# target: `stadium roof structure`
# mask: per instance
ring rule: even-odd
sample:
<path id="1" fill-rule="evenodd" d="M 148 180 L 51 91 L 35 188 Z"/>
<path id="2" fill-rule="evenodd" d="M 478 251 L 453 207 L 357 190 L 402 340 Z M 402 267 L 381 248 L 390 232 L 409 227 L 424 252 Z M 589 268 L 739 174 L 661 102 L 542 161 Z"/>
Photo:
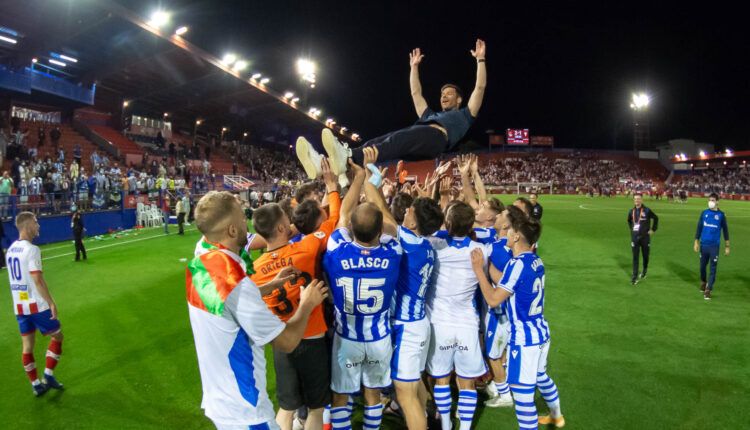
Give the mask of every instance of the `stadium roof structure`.
<path id="1" fill-rule="evenodd" d="M 120 107 L 127 101 L 125 113 L 157 118 L 168 112 L 174 128 L 192 130 L 196 120 L 201 119 L 201 128 L 219 130 L 225 126 L 235 134 L 245 131 L 277 136 L 317 135 L 325 125 L 319 118 L 251 77 L 251 72 L 234 70 L 216 57 L 175 34 L 173 28 L 160 30 L 117 2 L 109 0 L 64 2 L 39 0 L 29 0 L 22 2 L 7 2 L 4 6 L 0 26 L 12 26 L 19 43 L 0 47 L 0 63 L 14 62 L 18 65 L 29 65 L 34 58 L 36 68 L 44 68 L 71 82 L 83 85 L 96 85 L 97 107 L 103 99 L 107 106 Z M 54 64 L 60 57 L 73 58 L 76 62 L 64 60 L 65 67 Z M 333 125 L 342 138 L 351 140 L 351 134 L 341 132 L 339 127 Z"/>

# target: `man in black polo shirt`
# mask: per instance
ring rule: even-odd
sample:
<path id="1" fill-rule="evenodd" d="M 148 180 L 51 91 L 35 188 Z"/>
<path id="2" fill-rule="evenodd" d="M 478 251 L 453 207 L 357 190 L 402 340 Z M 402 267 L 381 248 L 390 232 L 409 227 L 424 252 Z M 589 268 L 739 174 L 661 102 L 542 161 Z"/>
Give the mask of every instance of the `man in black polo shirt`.
<path id="1" fill-rule="evenodd" d="M 329 156 L 332 171 L 337 175 L 345 174 L 349 157 L 359 166 L 363 163 L 363 148 L 370 146 L 376 147 L 379 154 L 378 160 L 382 162 L 396 160 L 416 161 L 436 158 L 440 154 L 453 148 L 467 132 L 477 115 L 481 106 L 486 86 L 485 42 L 479 39 L 470 54 L 476 58 L 477 64 L 476 84 L 466 106 L 462 108 L 463 94 L 458 86 L 451 84 L 444 85 L 441 89 L 441 112 L 435 112 L 429 108 L 423 95 L 418 71 L 418 67 L 424 57 L 418 47 L 410 55 L 410 88 L 415 109 L 419 119 L 414 126 L 392 132 L 365 142 L 361 147 L 352 149 L 338 141 L 328 129 L 323 130 L 323 145 Z M 320 156 L 303 136 L 297 139 L 296 153 L 311 180 L 320 175 Z"/>
<path id="2" fill-rule="evenodd" d="M 540 222 L 543 214 L 543 209 L 542 205 L 538 203 L 538 197 L 536 193 L 531 193 L 529 196 L 529 200 L 532 205 L 532 209 L 530 215 L 530 217 Z"/>
<path id="3" fill-rule="evenodd" d="M 642 204 L 642 194 L 637 193 L 633 196 L 635 205 L 628 213 L 627 220 L 631 233 L 631 245 L 633 256 L 633 268 L 631 281 L 633 285 L 637 284 L 639 280 L 638 274 L 639 262 L 639 254 L 642 253 L 643 259 L 643 270 L 639 279 L 644 279 L 647 275 L 650 247 L 650 236 L 658 229 L 658 217 L 653 211 Z"/>

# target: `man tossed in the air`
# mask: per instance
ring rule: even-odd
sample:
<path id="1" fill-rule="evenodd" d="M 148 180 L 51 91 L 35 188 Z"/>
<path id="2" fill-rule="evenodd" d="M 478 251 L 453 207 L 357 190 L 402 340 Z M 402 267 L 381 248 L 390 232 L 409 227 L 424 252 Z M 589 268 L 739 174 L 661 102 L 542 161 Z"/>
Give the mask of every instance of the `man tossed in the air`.
<path id="1" fill-rule="evenodd" d="M 415 109 L 419 119 L 414 125 L 369 140 L 360 147 L 351 149 L 337 140 L 329 129 L 324 129 L 322 137 L 323 145 L 330 158 L 332 172 L 339 176 L 346 173 L 347 161 L 350 157 L 358 166 L 363 164 L 363 148 L 372 146 L 377 148 L 379 155 L 379 161 L 403 160 L 410 161 L 433 159 L 442 153 L 454 148 L 467 132 L 477 116 L 482 103 L 486 86 L 485 42 L 478 38 L 474 49 L 470 51 L 477 62 L 477 74 L 475 87 L 465 107 L 461 107 L 464 100 L 462 90 L 455 84 L 446 84 L 441 89 L 441 111 L 436 112 L 429 108 L 422 92 L 418 68 L 424 56 L 419 48 L 413 50 L 410 54 L 410 88 Z M 320 155 L 303 136 L 297 139 L 296 153 L 308 176 L 313 179 L 320 175 Z"/>

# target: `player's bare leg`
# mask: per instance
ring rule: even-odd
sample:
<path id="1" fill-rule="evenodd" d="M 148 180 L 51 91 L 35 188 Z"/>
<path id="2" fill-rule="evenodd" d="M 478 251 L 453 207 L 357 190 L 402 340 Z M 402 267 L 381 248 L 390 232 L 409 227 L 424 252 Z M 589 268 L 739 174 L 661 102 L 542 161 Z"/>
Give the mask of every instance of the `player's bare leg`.
<path id="1" fill-rule="evenodd" d="M 407 381 L 393 381 L 396 389 L 397 398 L 400 406 L 403 411 L 407 426 L 411 430 L 426 429 L 427 423 L 425 413 L 425 402 L 420 398 L 420 386 L 424 387 L 421 381 L 405 382 Z M 426 391 L 423 387 L 422 391 Z"/>
<path id="2" fill-rule="evenodd" d="M 279 426 L 282 430 L 292 430 L 294 415 L 294 411 L 290 411 L 280 408 L 276 416 L 276 421 Z"/>
<path id="3" fill-rule="evenodd" d="M 323 414 L 324 408 L 320 408 L 316 409 L 309 409 L 308 412 L 307 418 L 304 425 L 304 430 L 322 430 L 323 426 Z"/>
<path id="4" fill-rule="evenodd" d="M 507 384 L 507 374 L 504 366 L 505 356 L 505 351 L 500 359 L 496 360 L 489 359 L 488 361 L 493 374 L 493 381 L 498 391 L 498 395 L 486 401 L 485 405 L 489 407 L 507 407 L 513 405 L 513 400 L 511 395 L 509 386 Z"/>

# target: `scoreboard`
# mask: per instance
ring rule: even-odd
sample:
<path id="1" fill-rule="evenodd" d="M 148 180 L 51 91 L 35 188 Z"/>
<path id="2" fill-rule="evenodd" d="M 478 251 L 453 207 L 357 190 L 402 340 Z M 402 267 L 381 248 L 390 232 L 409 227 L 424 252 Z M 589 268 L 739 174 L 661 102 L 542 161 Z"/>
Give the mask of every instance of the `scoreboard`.
<path id="1" fill-rule="evenodd" d="M 529 129 L 510 129 L 510 128 L 506 130 L 506 143 L 509 145 L 530 145 Z"/>

